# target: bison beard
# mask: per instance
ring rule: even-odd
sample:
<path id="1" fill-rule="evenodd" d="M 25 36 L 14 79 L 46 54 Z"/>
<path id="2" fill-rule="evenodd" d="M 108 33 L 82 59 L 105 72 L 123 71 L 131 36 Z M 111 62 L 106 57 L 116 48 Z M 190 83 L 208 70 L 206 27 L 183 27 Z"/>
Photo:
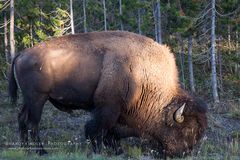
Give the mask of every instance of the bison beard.
<path id="1" fill-rule="evenodd" d="M 48 100 L 57 108 L 62 111 L 71 113 L 73 109 L 83 109 L 92 112 L 92 119 L 85 124 L 85 134 L 86 138 L 90 139 L 95 152 L 100 152 L 102 141 L 108 146 L 112 146 L 118 154 L 121 152 L 119 145 L 121 138 L 132 137 L 142 137 L 156 141 L 158 146 L 161 144 L 164 148 L 164 152 L 168 155 L 180 155 L 184 153 L 189 152 L 202 136 L 207 126 L 206 110 L 207 106 L 203 101 L 190 95 L 179 86 L 178 74 L 174 56 L 166 46 L 161 45 L 146 37 L 127 32 L 110 31 L 112 32 L 95 32 L 83 34 L 70 35 L 57 38 L 39 44 L 33 47 L 20 52 L 13 61 L 11 72 L 9 79 L 9 93 L 13 102 L 16 101 L 18 85 L 22 91 L 23 99 L 23 106 L 18 118 L 19 122 L 20 137 L 23 144 L 27 144 L 28 130 L 31 130 L 30 134 L 34 142 L 38 142 L 37 152 L 41 155 L 46 153 L 41 144 L 38 128 L 44 104 Z M 163 150 L 159 147 L 160 152 Z"/>

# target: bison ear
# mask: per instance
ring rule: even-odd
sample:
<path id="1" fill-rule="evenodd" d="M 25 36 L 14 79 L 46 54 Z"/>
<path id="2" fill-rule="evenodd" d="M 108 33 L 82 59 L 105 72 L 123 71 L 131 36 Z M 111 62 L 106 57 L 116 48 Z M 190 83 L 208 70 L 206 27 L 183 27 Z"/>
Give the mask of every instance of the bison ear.
<path id="1" fill-rule="evenodd" d="M 186 104 L 185 102 L 179 109 L 178 108 L 174 114 L 174 120 L 178 123 L 182 123 L 184 120 L 183 112 Z"/>

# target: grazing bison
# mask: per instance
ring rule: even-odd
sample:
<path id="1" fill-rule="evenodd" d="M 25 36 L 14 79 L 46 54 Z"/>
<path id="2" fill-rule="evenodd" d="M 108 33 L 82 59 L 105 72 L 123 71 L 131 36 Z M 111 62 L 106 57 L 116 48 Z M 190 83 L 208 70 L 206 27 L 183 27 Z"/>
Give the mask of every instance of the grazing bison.
<path id="1" fill-rule="evenodd" d="M 9 93 L 12 101 L 16 101 L 18 85 L 22 91 L 23 97 L 23 107 L 18 117 L 20 134 L 21 141 L 25 144 L 28 138 L 28 129 L 34 142 L 40 142 L 38 125 L 39 124 L 44 104 L 48 100 L 57 108 L 62 111 L 69 112 L 75 109 L 82 109 L 93 112 L 92 119 L 85 124 L 85 136 L 91 140 L 95 153 L 101 149 L 102 139 L 107 145 L 112 140 L 117 142 L 117 139 L 133 136 L 150 137 L 163 146 L 166 154 L 171 155 L 178 155 L 190 151 L 193 147 L 201 138 L 207 126 L 206 109 L 206 104 L 202 101 L 190 95 L 180 88 L 177 69 L 174 56 L 166 46 L 158 44 L 149 38 L 132 33 L 126 32 L 112 31 L 110 32 L 95 32 L 83 34 L 69 35 L 53 39 L 24 50 L 17 55 L 13 61 L 9 81 Z M 37 151 L 40 155 L 45 153 L 41 143 L 37 143 L 39 148 Z"/>

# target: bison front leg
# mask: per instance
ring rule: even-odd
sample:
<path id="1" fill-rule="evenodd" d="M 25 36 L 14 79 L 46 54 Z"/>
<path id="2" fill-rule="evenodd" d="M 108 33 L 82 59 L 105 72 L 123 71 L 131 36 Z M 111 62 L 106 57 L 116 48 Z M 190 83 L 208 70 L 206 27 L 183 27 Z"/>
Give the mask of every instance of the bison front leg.
<path id="1" fill-rule="evenodd" d="M 110 130 L 104 138 L 104 145 L 108 147 L 113 149 L 114 150 L 116 155 L 123 153 L 123 151 L 121 146 L 120 141 L 122 138 L 135 137 L 140 137 L 141 135 L 140 133 L 137 129 L 129 127 L 125 125 L 123 125 L 117 124 L 115 127 Z"/>
<path id="2" fill-rule="evenodd" d="M 115 126 L 117 122 L 123 106 L 126 105 L 122 99 L 127 91 L 125 92 L 120 89 L 123 88 L 127 88 L 125 83 L 125 79 L 121 77 L 123 70 L 124 66 L 122 66 L 121 62 L 117 60 L 113 53 L 109 53 L 111 54 L 105 53 L 103 61 L 103 66 L 101 71 L 101 75 L 99 79 L 99 82 L 95 91 L 93 99 L 94 104 L 95 108 L 93 112 L 93 116 L 92 120 L 88 121 L 85 126 L 85 135 L 91 142 L 95 153 L 99 153 L 101 151 L 103 139 L 110 130 Z"/>
<path id="3" fill-rule="evenodd" d="M 101 146 L 103 133 L 102 133 L 98 123 L 95 119 L 91 119 L 93 120 L 88 121 L 85 126 L 85 133 L 86 139 L 90 141 L 92 146 L 93 151 L 96 153 L 100 153 L 101 151 Z M 103 132 L 103 129 L 102 130 Z"/>
<path id="4" fill-rule="evenodd" d="M 92 145 L 93 151 L 96 153 L 100 153 L 102 148 L 103 137 L 104 137 L 107 135 L 108 131 L 112 129 L 114 126 L 119 116 L 120 112 L 114 107 L 97 107 L 95 111 L 94 112 L 92 120 L 88 121 L 85 126 L 85 135 L 87 139 L 89 139 Z"/>
<path id="5" fill-rule="evenodd" d="M 103 142 L 104 146 L 110 149 L 114 149 L 113 150 L 117 156 L 118 155 L 119 155 L 123 153 L 123 152 L 120 142 L 120 138 L 118 134 L 114 132 L 115 128 L 114 130 L 115 126 L 113 129 L 109 130 L 105 137 L 103 137 Z"/>

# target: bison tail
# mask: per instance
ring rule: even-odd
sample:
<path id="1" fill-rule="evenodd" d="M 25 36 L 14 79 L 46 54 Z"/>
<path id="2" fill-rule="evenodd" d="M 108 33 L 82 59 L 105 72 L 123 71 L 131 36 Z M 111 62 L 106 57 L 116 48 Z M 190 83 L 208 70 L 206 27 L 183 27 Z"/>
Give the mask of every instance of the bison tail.
<path id="1" fill-rule="evenodd" d="M 15 77 L 14 69 L 15 63 L 15 59 L 18 57 L 16 56 L 13 60 L 11 65 L 9 77 L 8 84 L 8 92 L 10 99 L 11 103 L 14 105 L 16 104 L 17 100 L 17 90 L 18 88 L 17 83 Z"/>

